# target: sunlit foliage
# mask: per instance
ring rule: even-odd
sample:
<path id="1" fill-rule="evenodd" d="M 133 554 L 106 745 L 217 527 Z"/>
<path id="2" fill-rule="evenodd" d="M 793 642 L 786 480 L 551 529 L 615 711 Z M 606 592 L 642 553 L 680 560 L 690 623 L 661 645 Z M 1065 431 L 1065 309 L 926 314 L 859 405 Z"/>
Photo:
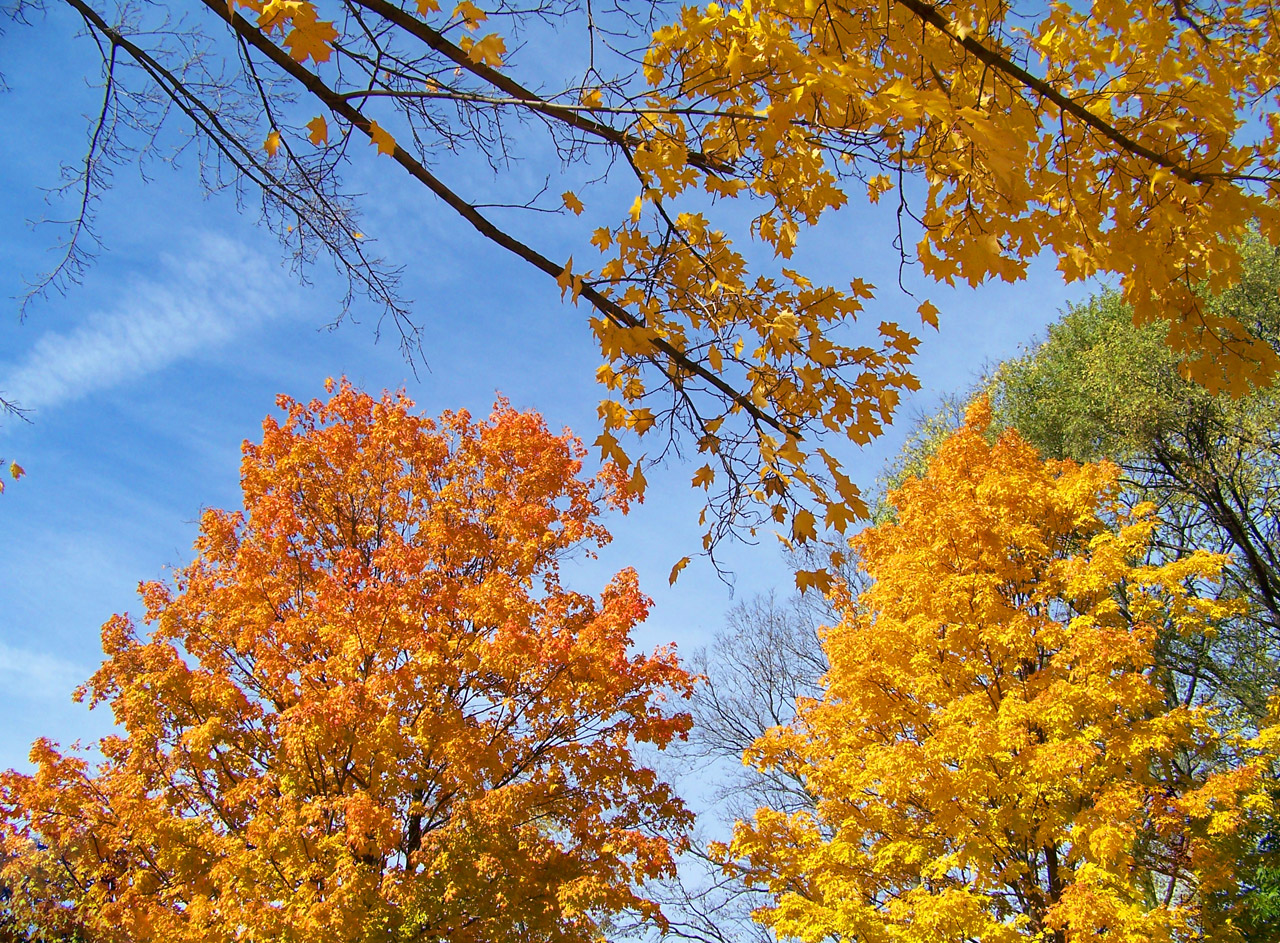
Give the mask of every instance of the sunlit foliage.
<path id="1" fill-rule="evenodd" d="M 822 639 L 830 664 L 821 698 L 801 703 L 795 720 L 761 738 L 747 754 L 752 763 L 801 777 L 814 804 L 788 813 L 766 807 L 738 826 L 724 860 L 774 896 L 756 916 L 780 934 L 808 941 L 1083 940 L 1101 937 L 1132 940 L 1240 939 L 1241 916 L 1222 902 L 1268 813 L 1269 733 L 1224 730 L 1209 707 L 1171 700 L 1153 676 L 1158 639 L 1168 632 L 1191 638 L 1208 635 L 1239 606 L 1210 592 L 1225 562 L 1222 556 L 1200 552 L 1154 566 L 1141 563 L 1158 525 L 1147 508 L 1125 509 L 1115 501 L 1116 468 L 1112 465 L 1045 461 L 1014 432 L 988 443 L 989 409 L 979 400 L 962 428 L 942 444 L 921 478 L 909 478 L 890 498 L 896 517 L 854 538 L 869 584 Z"/>
<path id="2" fill-rule="evenodd" d="M 671 443 L 699 455 L 692 483 L 706 492 L 704 549 L 727 536 L 776 528 L 792 544 L 846 531 L 867 509 L 830 441 L 864 443 L 882 432 L 904 392 L 919 385 L 911 367 L 918 342 L 856 259 L 827 285 L 803 261 L 810 230 L 837 209 L 880 203 L 894 210 L 885 253 L 944 285 L 1023 279 L 1033 258 L 1051 257 L 1067 281 L 1112 273 L 1140 322 L 1164 321 L 1184 371 L 1211 389 L 1240 394 L 1273 376 L 1280 360 L 1231 313 L 1202 303 L 1241 274 L 1236 241 L 1252 223 L 1270 243 L 1279 240 L 1280 125 L 1275 122 L 1280 52 L 1273 6 L 1166 0 L 1025 5 L 983 0 L 900 0 L 842 5 L 776 0 L 691 5 L 534 3 L 347 0 L 325 7 L 308 0 L 203 0 L 204 23 L 171 25 L 164 3 L 113 18 L 89 0 L 29 0 L 18 9 L 65 2 L 104 50 L 104 100 L 81 179 L 88 208 L 112 164 L 152 143 L 163 115 L 178 114 L 207 150 L 210 184 L 247 183 L 263 193 L 266 218 L 303 261 L 323 250 L 413 338 L 413 313 L 396 293 L 396 267 L 373 256 L 340 173 L 358 154 L 415 183 L 486 238 L 555 281 L 561 294 L 584 306 L 603 355 L 600 450 L 644 488 L 644 464 Z M 473 168 L 448 163 L 468 150 L 499 171 L 523 156 L 514 118 L 544 132 L 561 162 L 587 160 L 621 189 L 623 210 L 600 215 L 603 200 L 581 187 L 544 200 L 505 175 L 498 205 L 572 214 L 591 220 L 589 243 L 566 259 L 468 193 Z M 77 224 L 52 285 L 76 276 L 85 228 Z M 910 320 L 939 324 L 941 296 L 910 301 Z M 823 566 L 800 577 L 803 586 L 826 587 L 831 574 Z M 652 449 L 628 438 L 654 434 L 671 437 Z"/>
<path id="3" fill-rule="evenodd" d="M 279 400 L 285 417 L 265 420 L 262 442 L 244 445 L 242 510 L 203 513 L 194 563 L 140 589 L 148 633 L 120 614 L 102 627 L 106 660 L 77 696 L 110 707 L 123 730 L 98 742 L 99 759 L 40 740 L 33 749 L 34 775 L 0 775 L 0 883 L 7 930 L 73 934 L 96 941 L 564 941 L 595 941 L 612 916 L 657 917 L 638 885 L 673 868 L 668 840 L 689 823 L 682 803 L 632 752 L 638 743 L 662 747 L 688 730 L 688 715 L 671 712 L 664 700 L 689 693 L 691 681 L 670 649 L 633 655 L 630 632 L 649 610 L 632 571 L 620 572 L 597 599 L 562 587 L 558 566 L 565 556 L 606 542 L 597 503 L 627 504 L 616 468 L 583 478 L 581 444 L 501 402 L 483 422 L 461 412 L 423 419 L 403 394 L 372 398 L 343 382 L 326 401 Z"/>

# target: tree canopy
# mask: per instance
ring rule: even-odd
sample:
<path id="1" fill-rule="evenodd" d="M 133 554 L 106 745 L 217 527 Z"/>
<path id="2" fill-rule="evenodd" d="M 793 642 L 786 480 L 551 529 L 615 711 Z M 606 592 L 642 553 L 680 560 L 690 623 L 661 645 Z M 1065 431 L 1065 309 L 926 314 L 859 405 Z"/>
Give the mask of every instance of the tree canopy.
<path id="1" fill-rule="evenodd" d="M 565 554 L 609 539 L 597 518 L 598 500 L 626 505 L 616 468 L 588 480 L 579 473 L 583 449 L 572 437 L 552 435 L 537 416 L 499 404 L 484 422 L 456 412 L 423 419 L 404 395 L 368 396 L 343 382 L 326 401 L 280 401 L 284 420 L 267 419 L 261 443 L 244 445 L 243 510 L 204 512 L 193 564 L 140 588 L 149 634 L 117 615 L 102 627 L 105 662 L 77 696 L 110 707 L 121 730 L 97 743 L 98 759 L 42 741 L 33 748 L 34 774 L 0 773 L 0 932 L 39 939 L 140 940 L 595 941 L 607 921 L 628 912 L 647 920 L 657 912 L 637 886 L 672 869 L 670 837 L 682 834 L 690 817 L 669 787 L 635 757 L 640 744 L 662 748 L 690 726 L 666 701 L 688 695 L 692 681 L 669 648 L 633 655 L 630 632 L 649 610 L 632 571 L 619 573 L 597 599 L 562 587 L 558 567 Z"/>
<path id="2" fill-rule="evenodd" d="M 995 366 L 977 389 L 992 400 L 993 429 L 1014 428 L 1046 457 L 1084 461 L 1107 459 L 1118 464 L 1120 496 L 1130 506 L 1150 502 L 1162 524 L 1148 552 L 1152 561 L 1176 559 L 1203 548 L 1230 555 L 1223 573 L 1223 593 L 1248 603 L 1239 616 L 1222 625 L 1213 638 L 1188 647 L 1176 638 L 1167 639 L 1163 664 L 1202 697 L 1225 698 L 1251 718 L 1264 719 L 1277 682 L 1276 661 L 1280 646 L 1280 448 L 1280 402 L 1273 388 L 1256 389 L 1241 397 L 1210 393 L 1181 374 L 1181 358 L 1165 345 L 1162 325 L 1135 325 L 1130 311 L 1116 292 L 1104 292 L 1066 312 L 1049 330 L 1046 339 L 1020 356 Z M 1245 264 L 1240 284 L 1205 303 L 1239 317 L 1260 341 L 1280 349 L 1280 269 L 1276 251 L 1255 235 L 1240 244 Z M 889 489 L 925 472 L 930 458 L 961 422 L 968 393 L 951 398 L 938 412 L 922 420 L 883 478 Z M 877 519 L 893 518 L 893 509 L 880 505 Z"/>
<path id="3" fill-rule="evenodd" d="M 1113 272 L 1139 320 L 1164 320 L 1175 349 L 1197 352 L 1184 366 L 1211 389 L 1241 391 L 1274 375 L 1277 355 L 1230 312 L 1205 307 L 1201 287 L 1217 292 L 1240 277 L 1235 240 L 1254 222 L 1272 243 L 1280 238 L 1274 201 L 1280 129 L 1273 121 L 1280 58 L 1272 8 L 1163 0 L 1050 4 L 1032 9 L 1002 3 L 908 0 L 835 6 L 777 0 L 692 6 L 545 2 L 534 4 L 375 0 L 205 0 L 200 16 L 183 20 L 165 3 L 105 10 L 90 0 L 24 0 L 13 9 L 24 19 L 46 4 L 67 3 L 103 52 L 103 101 L 80 177 L 88 208 L 113 164 L 155 141 L 156 123 L 174 116 L 204 151 L 210 184 L 246 184 L 262 193 L 267 218 L 302 260 L 324 250 L 412 335 L 412 313 L 397 296 L 395 266 L 373 257 L 340 174 L 361 147 L 432 194 L 487 238 L 557 281 L 561 292 L 585 306 L 603 356 L 600 450 L 625 469 L 639 457 L 621 434 L 663 432 L 705 457 L 693 483 L 707 490 L 706 547 L 729 533 L 782 523 L 790 540 L 809 541 L 823 525 L 841 534 L 866 508 L 827 440 L 866 442 L 889 422 L 903 390 L 915 388 L 911 326 L 875 312 L 876 288 L 855 271 L 841 284 L 820 284 L 790 261 L 812 225 L 846 204 L 895 200 L 899 230 L 886 247 L 943 284 L 1023 278 L 1030 260 L 1047 251 L 1068 281 Z M 518 223 L 506 225 L 467 194 L 451 155 L 471 150 L 499 169 L 521 152 L 521 122 L 547 133 L 559 159 L 590 159 L 636 199 L 621 217 L 595 215 L 590 193 L 567 192 L 548 202 L 507 182 L 507 205 L 594 214 L 596 263 L 550 257 Z M 51 283 L 75 277 L 92 233 L 80 221 Z M 745 248 L 753 239 L 776 258 L 766 265 Z M 918 316 L 934 325 L 939 308 L 923 299 Z M 751 204 L 745 215 L 724 205 L 737 198 Z"/>
<path id="4" fill-rule="evenodd" d="M 1237 605 L 1196 590 L 1196 582 L 1217 580 L 1225 558 L 1202 552 L 1152 566 L 1141 559 L 1158 527 L 1148 507 L 1127 510 L 1115 501 L 1115 466 L 1046 461 L 1012 430 L 988 444 L 989 410 L 981 401 L 929 462 L 927 473 L 889 495 L 897 518 L 862 532 L 854 542 L 870 583 L 822 638 L 830 664 L 821 698 L 800 703 L 796 718 L 759 739 L 748 755 L 756 764 L 800 776 L 815 802 L 790 812 L 765 807 L 737 828 L 725 859 L 775 895 L 758 916 L 781 935 L 806 940 L 1082 940 L 1104 935 L 1141 940 L 1245 939 L 1243 920 L 1221 900 L 1235 891 L 1239 865 L 1270 809 L 1268 748 L 1249 731 L 1223 730 L 1211 708 L 1169 697 L 1153 673 L 1161 635 L 1204 636 Z"/>
<path id="5" fill-rule="evenodd" d="M 1170 701 L 1210 707 L 1220 729 L 1264 727 L 1274 719 L 1273 699 L 1280 679 L 1276 597 L 1280 510 L 1276 505 L 1280 457 L 1276 393 L 1259 388 L 1240 398 L 1210 393 L 1181 375 L 1179 357 L 1164 344 L 1162 325 L 1135 325 L 1130 311 L 1116 292 L 1107 291 L 1067 311 L 1026 354 L 995 366 L 976 389 L 992 399 L 992 441 L 998 430 L 1013 429 L 1049 458 L 1116 462 L 1118 498 L 1126 507 L 1150 506 L 1160 523 L 1143 555 L 1149 565 L 1181 560 L 1207 549 L 1227 556 L 1218 583 L 1199 583 L 1198 590 L 1237 603 L 1238 611 L 1205 636 L 1165 631 L 1157 637 L 1150 675 Z M 1275 251 L 1255 234 L 1241 243 L 1244 268 L 1240 284 L 1205 303 L 1231 311 L 1265 343 L 1280 346 L 1280 272 Z M 1251 939 L 1273 939 L 1280 935 L 1276 824 L 1270 819 L 1239 873 L 1238 908 Z M 948 398 L 939 411 L 922 419 L 882 479 L 890 490 L 927 473 L 930 461 L 962 421 L 973 391 Z M 880 501 L 875 516 L 880 523 L 897 519 L 893 506 Z"/>

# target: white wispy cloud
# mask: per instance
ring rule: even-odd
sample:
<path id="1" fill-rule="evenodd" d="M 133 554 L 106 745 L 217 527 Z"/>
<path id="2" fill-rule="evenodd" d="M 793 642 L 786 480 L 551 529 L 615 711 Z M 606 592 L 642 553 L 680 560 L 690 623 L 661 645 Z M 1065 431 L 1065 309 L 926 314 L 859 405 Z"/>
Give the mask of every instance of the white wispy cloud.
<path id="1" fill-rule="evenodd" d="M 88 678 L 93 669 L 47 653 L 11 646 L 0 640 L 0 686 L 4 691 L 4 699 L 66 701 L 74 689 Z"/>
<path id="2" fill-rule="evenodd" d="M 79 327 L 67 332 L 45 332 L 17 362 L 0 366 L 0 387 L 7 399 L 33 410 L 47 410 L 110 387 L 136 379 L 225 344 L 248 329 L 287 311 L 288 281 L 281 272 L 236 243 L 219 236 L 205 235 L 192 241 L 190 249 L 179 255 L 162 257 L 156 275 L 134 281 L 111 308 L 90 313 Z"/>

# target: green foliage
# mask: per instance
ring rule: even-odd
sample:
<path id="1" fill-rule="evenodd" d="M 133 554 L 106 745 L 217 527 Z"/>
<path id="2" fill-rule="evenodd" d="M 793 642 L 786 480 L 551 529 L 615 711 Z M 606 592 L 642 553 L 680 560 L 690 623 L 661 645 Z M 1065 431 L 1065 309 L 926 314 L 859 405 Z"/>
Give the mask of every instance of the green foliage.
<path id="1" fill-rule="evenodd" d="M 1049 337 L 1039 348 L 1018 359 L 1001 363 L 992 376 L 991 390 L 996 421 L 1001 426 L 1015 428 L 1047 458 L 1070 458 L 1079 461 L 1126 458 L 1146 446 L 1154 435 L 1176 423 L 1181 409 L 1194 400 L 1199 408 L 1208 397 L 1201 388 L 1192 388 L 1177 375 L 1178 359 L 1164 341 L 1164 324 L 1134 326 L 1130 312 L 1117 294 L 1108 291 L 1073 309 L 1049 329 Z"/>
<path id="2" fill-rule="evenodd" d="M 1273 843 L 1263 849 L 1268 857 L 1268 863 L 1258 866 L 1251 877 L 1249 890 L 1245 896 L 1245 912 L 1249 939 L 1256 941 L 1271 941 L 1280 940 L 1280 849 Z"/>

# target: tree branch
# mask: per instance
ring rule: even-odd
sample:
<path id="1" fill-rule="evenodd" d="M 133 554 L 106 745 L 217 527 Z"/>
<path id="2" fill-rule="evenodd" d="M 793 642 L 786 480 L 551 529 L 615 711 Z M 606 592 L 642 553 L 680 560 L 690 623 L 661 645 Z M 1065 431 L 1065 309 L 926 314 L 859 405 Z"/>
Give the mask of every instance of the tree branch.
<path id="1" fill-rule="evenodd" d="M 230 26 L 235 33 L 298 83 L 335 114 L 372 139 L 372 122 L 342 95 L 331 88 L 320 78 L 297 62 L 252 24 L 218 0 L 202 0 L 204 5 Z M 433 174 L 416 158 L 397 143 L 390 156 L 407 172 L 449 206 L 484 236 L 554 278 L 562 278 L 565 266 L 553 261 L 497 226 Z M 683 369 L 705 381 L 754 419 L 776 430 L 801 438 L 799 431 L 759 408 L 744 394 L 664 339 L 651 334 L 644 339 L 658 352 L 667 356 Z M 645 329 L 640 319 L 591 285 L 584 284 L 579 294 L 616 325 L 630 329 Z M 78 5 L 81 0 L 67 0 Z"/>
<path id="2" fill-rule="evenodd" d="M 1135 140 L 1076 101 L 1060 92 L 1051 85 L 970 36 L 962 37 L 955 32 L 947 18 L 933 5 L 922 0 L 893 0 L 953 42 L 972 54 L 982 62 L 1015 79 L 1060 109 L 1101 134 L 1122 149 L 1164 168 L 1183 181 L 1198 184 L 1207 184 L 1220 180 L 1273 180 L 1275 178 L 1223 173 L 1205 173 L 1189 169 L 1173 157 L 1156 152 Z"/>

